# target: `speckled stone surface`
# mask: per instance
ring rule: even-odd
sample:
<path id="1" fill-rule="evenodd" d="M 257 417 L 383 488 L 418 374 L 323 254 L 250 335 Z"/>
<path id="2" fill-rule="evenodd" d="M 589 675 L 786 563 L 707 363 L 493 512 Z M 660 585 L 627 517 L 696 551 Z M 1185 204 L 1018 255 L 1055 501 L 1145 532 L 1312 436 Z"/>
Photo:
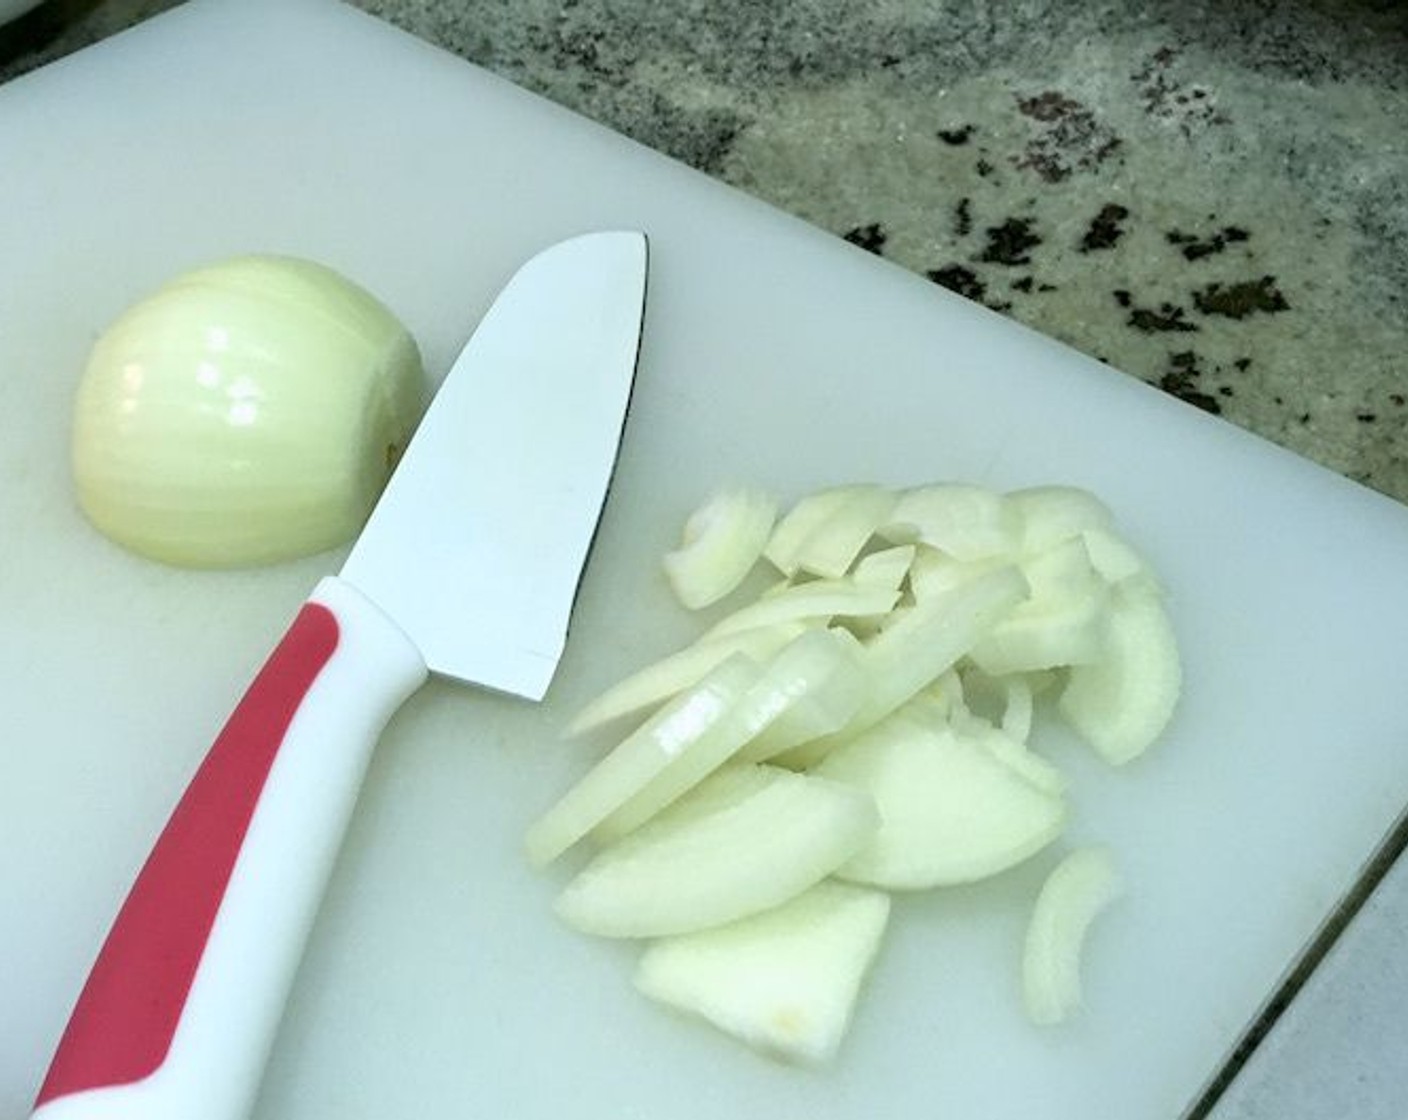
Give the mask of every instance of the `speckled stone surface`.
<path id="1" fill-rule="evenodd" d="M 1405 502 L 1408 495 L 1408 7 L 1392 0 L 1103 3 L 1057 0 L 918 5 L 889 0 L 711 0 L 354 0 L 371 12 L 1206 409 Z M 5 34 L 2 78 L 173 5 L 175 0 L 54 0 L 27 22 L 48 45 L 25 53 Z"/>

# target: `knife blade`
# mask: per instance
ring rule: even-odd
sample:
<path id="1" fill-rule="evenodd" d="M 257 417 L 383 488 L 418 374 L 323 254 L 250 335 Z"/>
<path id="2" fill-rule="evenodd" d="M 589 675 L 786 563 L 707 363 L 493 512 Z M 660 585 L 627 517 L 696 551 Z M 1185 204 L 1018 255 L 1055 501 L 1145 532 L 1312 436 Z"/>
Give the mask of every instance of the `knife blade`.
<path id="1" fill-rule="evenodd" d="M 287 996 L 375 743 L 394 712 L 433 672 L 532 700 L 543 697 L 565 646 L 568 621 L 616 460 L 634 379 L 644 308 L 648 248 L 643 233 L 614 231 L 582 235 L 552 246 L 525 263 L 502 290 L 450 370 L 339 574 L 321 579 L 238 704 L 180 799 L 123 904 L 82 990 L 36 1099 L 33 1120 L 237 1120 L 250 1110 Z"/>

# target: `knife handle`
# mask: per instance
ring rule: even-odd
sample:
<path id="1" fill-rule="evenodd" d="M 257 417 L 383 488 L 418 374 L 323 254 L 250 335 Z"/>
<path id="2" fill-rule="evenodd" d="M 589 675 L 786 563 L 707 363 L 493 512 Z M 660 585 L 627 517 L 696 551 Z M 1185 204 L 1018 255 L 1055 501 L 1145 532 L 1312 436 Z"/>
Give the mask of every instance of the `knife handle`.
<path id="1" fill-rule="evenodd" d="M 248 1114 L 306 941 L 374 746 L 388 720 L 427 677 L 427 667 L 414 645 L 386 615 L 350 585 L 331 576 L 320 582 L 230 717 L 177 805 L 118 914 L 72 1013 L 36 1102 L 32 1120 L 235 1120 Z"/>

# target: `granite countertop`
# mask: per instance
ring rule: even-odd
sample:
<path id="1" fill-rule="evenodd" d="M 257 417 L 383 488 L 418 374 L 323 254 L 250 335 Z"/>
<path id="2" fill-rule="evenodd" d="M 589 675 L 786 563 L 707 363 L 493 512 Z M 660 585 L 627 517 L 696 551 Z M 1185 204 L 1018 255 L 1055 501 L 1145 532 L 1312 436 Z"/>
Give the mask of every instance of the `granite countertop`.
<path id="1" fill-rule="evenodd" d="M 354 4 L 651 146 L 1402 502 L 1408 498 L 1408 6 L 1393 0 L 1152 0 L 1146 3 L 1050 0 L 919 5 L 885 0 L 518 0 L 354 0 Z M 1401 930 L 1408 926 L 1408 870 L 1400 860 L 1215 1109 L 1216 1120 L 1352 1115 L 1361 1120 L 1405 1114 L 1408 1092 L 1396 1070 L 1408 1033 L 1399 1011 L 1408 995 Z M 175 5 L 177 0 L 52 0 L 0 32 L 0 82 Z"/>

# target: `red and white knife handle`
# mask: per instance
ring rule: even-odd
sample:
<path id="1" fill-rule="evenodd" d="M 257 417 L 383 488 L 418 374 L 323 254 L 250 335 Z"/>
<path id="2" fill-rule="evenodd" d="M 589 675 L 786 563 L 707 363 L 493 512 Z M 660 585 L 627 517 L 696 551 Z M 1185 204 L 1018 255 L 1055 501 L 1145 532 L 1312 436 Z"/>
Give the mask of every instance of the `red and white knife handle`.
<path id="1" fill-rule="evenodd" d="M 83 989 L 36 1102 L 33 1120 L 235 1120 L 248 1114 L 297 967 L 376 741 L 391 716 L 428 676 L 422 656 L 392 621 L 350 585 L 331 577 L 318 585 L 226 724 L 169 820 L 125 902 Z"/>

